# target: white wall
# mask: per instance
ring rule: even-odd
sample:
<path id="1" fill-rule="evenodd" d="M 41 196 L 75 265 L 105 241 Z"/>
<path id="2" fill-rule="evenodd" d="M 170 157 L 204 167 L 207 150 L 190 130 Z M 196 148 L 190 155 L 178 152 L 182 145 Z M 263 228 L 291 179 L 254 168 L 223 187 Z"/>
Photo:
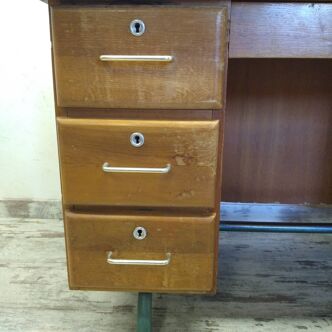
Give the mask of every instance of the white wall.
<path id="1" fill-rule="evenodd" d="M 37 200 L 60 199 L 60 192 L 58 158 L 56 143 L 55 118 L 53 104 L 52 78 L 48 10 L 47 5 L 39 0 L 11 0 L 2 2 L 0 9 L 0 199 L 28 199 Z"/>

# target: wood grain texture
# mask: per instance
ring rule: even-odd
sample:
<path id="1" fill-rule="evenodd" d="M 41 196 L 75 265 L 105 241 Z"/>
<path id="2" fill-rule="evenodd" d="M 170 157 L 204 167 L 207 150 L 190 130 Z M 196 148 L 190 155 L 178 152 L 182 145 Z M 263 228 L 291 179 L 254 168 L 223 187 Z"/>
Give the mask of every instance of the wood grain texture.
<path id="1" fill-rule="evenodd" d="M 157 121 L 89 119 L 64 119 L 58 119 L 58 127 L 63 198 L 64 204 L 164 207 L 182 207 L 215 208 L 216 186 L 216 171 L 218 155 L 219 121 Z M 164 167 L 170 163 L 172 168 L 168 174 L 103 173 L 102 165 L 106 162 L 117 167 Z M 135 132 L 142 132 L 146 140 L 142 147 L 136 148 L 130 144 L 130 135 Z"/>
<path id="2" fill-rule="evenodd" d="M 246 233 L 221 233 L 218 282 L 219 288 L 216 296 L 155 294 L 153 298 L 153 330 L 157 332 L 213 332 L 217 331 L 258 332 L 330 331 L 332 325 L 331 312 L 332 308 L 331 297 L 332 272 L 331 256 L 332 244 L 331 235 Z M 21 332 L 39 332 L 52 331 L 71 332 L 75 331 L 86 332 L 96 331 L 105 332 L 135 331 L 136 320 L 137 293 L 117 292 L 69 291 L 67 283 L 66 262 L 64 243 L 63 225 L 60 219 L 42 219 L 43 214 L 35 219 L 0 218 L 0 325 L 2 331 Z M 22 216 L 24 211 L 16 211 L 17 215 Z"/>
<path id="3" fill-rule="evenodd" d="M 223 5 L 225 4 L 227 5 L 231 2 L 228 0 L 48 0 L 50 1 L 44 0 L 40 0 L 47 3 L 51 6 L 60 5 L 171 5 L 176 5 L 178 6 L 190 4 L 199 5 Z M 332 0 L 327 0 L 327 2 L 330 1 Z"/>
<path id="4" fill-rule="evenodd" d="M 134 119 L 139 120 L 213 120 L 213 110 L 176 110 L 172 109 L 168 110 L 154 109 L 103 109 L 97 108 L 93 109 L 79 108 L 64 108 L 67 117 L 72 118 L 90 119 L 93 117 L 94 119 L 98 118 L 111 119 L 126 119 L 130 120 Z M 217 113 L 222 113 L 219 109 Z"/>
<path id="5" fill-rule="evenodd" d="M 57 102 L 59 106 L 72 107 L 173 109 L 218 109 L 223 107 L 223 77 L 225 69 L 225 52 L 227 41 L 227 7 L 204 7 L 200 6 L 182 7 L 163 6 L 103 7 L 87 7 L 81 6 L 51 8 L 54 59 L 57 93 Z M 124 55 L 170 55 L 175 58 L 171 63 L 100 62 L 99 56 L 103 54 Z M 135 18 L 141 18 L 146 23 L 146 31 L 141 37 L 133 37 L 129 31 L 129 23 Z"/>
<path id="6" fill-rule="evenodd" d="M 229 58 L 236 58 L 332 58 L 332 4 L 325 3 L 313 4 L 312 2 L 308 3 L 269 3 L 259 2 L 255 3 L 247 2 L 232 3 L 230 35 Z"/>
<path id="7" fill-rule="evenodd" d="M 186 216 L 130 215 L 103 215 L 76 213 L 65 211 L 65 223 L 69 278 L 70 288 L 77 289 L 123 290 L 170 292 L 213 292 L 215 288 L 216 272 L 214 268 L 214 262 L 217 258 L 215 250 L 215 229 L 214 225 L 217 221 L 214 215 L 206 217 L 200 217 L 196 215 Z M 107 263 L 107 251 L 112 251 L 116 259 L 165 259 L 166 253 L 170 253 L 172 257 L 168 266 L 141 266 L 111 265 Z M 143 240 L 136 240 L 133 236 L 134 229 L 139 226 L 144 227 L 147 231 L 147 237 Z"/>
<path id="8" fill-rule="evenodd" d="M 236 202 L 328 203 L 332 203 L 332 61 L 327 60 L 233 59 L 229 62 L 228 89 L 228 108 L 226 113 L 222 200 Z"/>

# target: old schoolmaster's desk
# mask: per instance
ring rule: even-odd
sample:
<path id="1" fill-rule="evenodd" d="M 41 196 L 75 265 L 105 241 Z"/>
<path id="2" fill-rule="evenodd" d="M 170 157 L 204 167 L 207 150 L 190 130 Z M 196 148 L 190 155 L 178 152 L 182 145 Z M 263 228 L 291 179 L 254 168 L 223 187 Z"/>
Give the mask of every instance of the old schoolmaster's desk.
<path id="1" fill-rule="evenodd" d="M 214 293 L 216 289 L 220 201 L 243 202 L 332 203 L 332 3 L 299 3 L 163 0 L 157 1 L 49 0 L 53 58 L 54 84 L 69 282 L 70 289 L 93 290 L 113 290 L 147 292 Z M 151 309 L 140 306 L 142 317 Z"/>

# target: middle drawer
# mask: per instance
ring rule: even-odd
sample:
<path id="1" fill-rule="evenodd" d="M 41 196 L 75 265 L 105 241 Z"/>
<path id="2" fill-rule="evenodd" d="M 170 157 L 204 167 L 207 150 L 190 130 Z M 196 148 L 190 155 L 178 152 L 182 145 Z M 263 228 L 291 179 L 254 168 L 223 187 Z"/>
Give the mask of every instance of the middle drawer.
<path id="1" fill-rule="evenodd" d="M 78 119 L 58 118 L 58 135 L 60 150 L 63 203 L 71 205 L 100 205 L 150 207 L 181 207 L 214 208 L 215 202 L 218 155 L 219 121 L 177 121 L 86 119 Z"/>

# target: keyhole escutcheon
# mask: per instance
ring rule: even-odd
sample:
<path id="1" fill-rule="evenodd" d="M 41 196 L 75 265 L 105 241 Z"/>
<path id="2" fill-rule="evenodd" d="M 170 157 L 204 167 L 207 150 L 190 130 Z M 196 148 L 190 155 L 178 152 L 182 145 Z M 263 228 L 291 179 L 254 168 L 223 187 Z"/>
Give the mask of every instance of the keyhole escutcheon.
<path id="1" fill-rule="evenodd" d="M 141 147 L 144 143 L 144 135 L 142 133 L 136 132 L 134 133 L 132 133 L 130 137 L 130 142 L 132 146 L 137 147 Z"/>
<path id="2" fill-rule="evenodd" d="M 129 29 L 130 27 L 130 32 L 135 36 L 141 36 L 145 31 L 145 25 L 143 21 L 139 19 L 134 19 L 130 24 Z"/>
<path id="3" fill-rule="evenodd" d="M 133 234 L 134 238 L 138 240 L 142 240 L 146 238 L 147 234 L 147 232 L 145 228 L 140 226 L 134 229 Z"/>

